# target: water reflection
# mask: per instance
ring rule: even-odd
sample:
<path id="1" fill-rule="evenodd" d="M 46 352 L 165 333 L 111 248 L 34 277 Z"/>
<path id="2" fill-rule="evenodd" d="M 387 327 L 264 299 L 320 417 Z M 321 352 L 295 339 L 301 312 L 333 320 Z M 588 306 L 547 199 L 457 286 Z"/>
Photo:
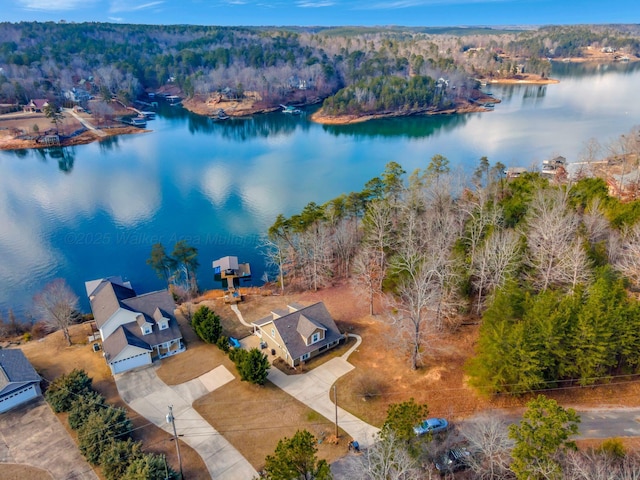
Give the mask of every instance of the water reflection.
<path id="1" fill-rule="evenodd" d="M 335 136 L 349 136 L 365 138 L 389 138 L 393 137 L 422 138 L 433 136 L 439 133 L 451 131 L 466 124 L 473 114 L 463 115 L 418 115 L 409 117 L 387 118 L 373 121 L 343 125 L 323 125 L 323 130 Z"/>
<path id="2" fill-rule="evenodd" d="M 64 276 L 80 296 L 84 279 L 114 274 L 127 275 L 143 291 L 163 286 L 146 264 L 152 244 L 161 240 L 169 250 L 178 239 L 189 239 L 199 248 L 201 286 L 212 287 L 210 260 L 226 255 L 236 255 L 251 263 L 257 280 L 265 263 L 256 248 L 258 235 L 266 230 L 279 212 L 290 216 L 310 201 L 321 203 L 343 193 L 362 189 L 366 181 L 380 173 L 391 159 L 400 162 L 407 171 L 426 167 L 432 155 L 439 152 L 449 158 L 453 168 L 462 166 L 472 171 L 481 155 L 510 166 L 531 166 L 557 152 L 572 161 L 589 138 L 605 138 L 627 132 L 640 117 L 640 104 L 634 102 L 640 71 L 635 67 L 615 68 L 606 75 L 573 76 L 569 70 L 556 86 L 515 85 L 486 87 L 502 100 L 492 112 L 463 115 L 420 116 L 388 119 L 352 125 L 330 126 L 312 123 L 308 117 L 317 106 L 296 117 L 279 112 L 219 122 L 192 114 L 182 108 L 160 105 L 157 119 L 149 123 L 150 133 L 107 138 L 101 142 L 71 148 L 0 152 L 0 296 L 0 312 L 23 307 L 44 284 L 57 276 Z"/>
<path id="3" fill-rule="evenodd" d="M 626 75 L 630 75 L 636 73 L 640 70 L 640 62 L 614 62 L 601 64 L 590 62 L 577 63 L 559 62 L 552 62 L 552 77 L 566 77 L 573 78 L 585 76 L 604 75 L 610 73 L 614 73 Z"/>

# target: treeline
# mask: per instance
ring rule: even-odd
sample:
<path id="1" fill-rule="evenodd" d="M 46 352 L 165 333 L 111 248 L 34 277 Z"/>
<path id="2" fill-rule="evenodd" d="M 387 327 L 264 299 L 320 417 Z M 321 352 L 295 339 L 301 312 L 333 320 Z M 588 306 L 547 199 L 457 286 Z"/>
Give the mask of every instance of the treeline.
<path id="1" fill-rule="evenodd" d="M 75 87 L 89 88 L 91 93 L 106 98 L 116 96 L 125 102 L 133 100 L 146 90 L 155 90 L 167 84 L 178 86 L 186 96 L 207 95 L 229 89 L 238 94 L 249 91 L 257 92 L 264 102 L 277 105 L 295 92 L 300 102 L 329 97 L 341 89 L 362 82 L 366 85 L 377 77 L 397 77 L 406 82 L 412 75 L 447 78 L 452 88 L 466 83 L 471 75 L 513 75 L 521 63 L 528 72 L 548 74 L 550 66 L 546 58 L 575 54 L 585 45 L 610 46 L 628 53 L 638 53 L 639 34 L 633 28 L 577 27 L 553 27 L 521 32 L 486 29 L 446 29 L 442 30 L 406 28 L 357 28 L 337 29 L 127 25 L 99 23 L 43 23 L 25 22 L 14 24 L 0 22 L 0 103 L 26 103 L 33 97 L 61 101 L 63 92 Z"/>
<path id="2" fill-rule="evenodd" d="M 451 170 L 445 156 L 435 155 L 424 170 L 418 169 L 408 176 L 399 164 L 391 162 L 381 176 L 368 181 L 363 191 L 342 195 L 321 206 L 311 202 L 300 213 L 287 218 L 281 215 L 268 231 L 267 256 L 278 271 L 280 284 L 313 290 L 348 278 L 366 294 L 373 315 L 376 298 L 385 297 L 385 314 L 394 317 L 395 334 L 412 368 L 419 368 L 437 344 L 440 332 L 478 315 L 483 321 L 477 355 L 469 370 L 475 384 L 489 392 L 523 392 L 567 382 L 590 384 L 614 375 L 637 373 L 640 361 L 640 309 L 627 290 L 640 288 L 640 201 L 623 202 L 609 195 L 606 183 L 600 178 L 584 178 L 570 185 L 558 185 L 534 172 L 507 181 L 504 166 L 482 157 L 471 179 Z M 626 154 L 640 156 L 640 144 L 628 148 Z"/>
<path id="3" fill-rule="evenodd" d="M 516 39 L 507 45 L 507 50 L 515 54 L 528 57 L 546 58 L 583 57 L 583 49 L 590 47 L 598 49 L 608 47 L 618 51 L 622 51 L 628 54 L 640 55 L 640 40 L 637 30 L 633 31 L 623 28 L 617 28 L 613 26 L 549 26 L 536 31 L 523 33 Z"/>
<path id="4" fill-rule="evenodd" d="M 156 480 L 177 479 L 179 475 L 167 464 L 165 456 L 144 452 L 142 443 L 131 440 L 131 433 L 133 428 L 125 410 L 107 403 L 104 397 L 92 388 L 92 379 L 82 370 L 76 370 L 55 379 L 46 390 L 45 397 L 55 413 L 66 412 L 69 425 L 77 434 L 78 447 L 89 463 L 100 467 L 103 476 L 108 480 L 119 480 L 124 478 L 140 480 Z"/>
<path id="5" fill-rule="evenodd" d="M 368 114 L 386 112 L 424 111 L 431 109 L 447 108 L 452 105 L 451 97 L 444 83 L 438 84 L 433 78 L 425 76 L 414 76 L 407 79 L 394 76 L 389 77 L 378 77 L 357 83 L 341 90 L 324 101 L 323 110 L 330 115 L 353 114 Z"/>

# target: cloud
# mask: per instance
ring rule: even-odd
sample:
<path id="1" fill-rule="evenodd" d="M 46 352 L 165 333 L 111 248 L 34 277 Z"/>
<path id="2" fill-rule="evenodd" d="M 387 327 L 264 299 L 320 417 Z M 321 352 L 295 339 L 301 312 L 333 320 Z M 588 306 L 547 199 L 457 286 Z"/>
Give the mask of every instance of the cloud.
<path id="1" fill-rule="evenodd" d="M 378 2 L 361 4 L 358 8 L 363 10 L 376 9 L 400 9 L 416 7 L 435 6 L 458 5 L 470 4 L 510 2 L 514 0 L 396 0 L 392 1 L 380 1 Z"/>
<path id="2" fill-rule="evenodd" d="M 334 1 L 328 0 L 317 1 L 307 0 L 297 0 L 297 6 L 303 8 L 316 8 L 329 7 L 335 5 Z"/>
<path id="3" fill-rule="evenodd" d="M 109 11 L 110 13 L 127 12 L 137 11 L 152 8 L 164 4 L 164 0 L 153 1 L 140 4 L 139 3 L 126 0 L 113 0 L 110 7 Z"/>
<path id="4" fill-rule="evenodd" d="M 30 10 L 53 11 L 64 11 L 77 9 L 90 6 L 96 2 L 92 0 L 18 0 L 19 5 L 26 9 Z"/>
<path id="5" fill-rule="evenodd" d="M 111 22 L 121 23 L 125 20 L 124 19 L 123 17 L 114 17 L 110 16 L 109 18 L 108 16 L 108 20 L 113 21 Z"/>

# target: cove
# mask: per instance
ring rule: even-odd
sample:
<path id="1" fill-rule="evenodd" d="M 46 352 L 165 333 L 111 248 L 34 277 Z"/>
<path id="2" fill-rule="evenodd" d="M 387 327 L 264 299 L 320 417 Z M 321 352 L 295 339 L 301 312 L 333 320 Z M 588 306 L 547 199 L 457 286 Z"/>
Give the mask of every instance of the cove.
<path id="1" fill-rule="evenodd" d="M 485 89 L 502 100 L 492 112 L 444 116 L 394 118 L 343 126 L 323 126 L 309 121 L 310 109 L 298 116 L 275 113 L 216 122 L 175 107 L 163 106 L 155 120 L 149 122 L 150 133 L 110 138 L 105 142 L 59 149 L 0 152 L 0 313 L 5 315 L 9 308 L 28 319 L 31 299 L 47 282 L 63 276 L 81 299 L 82 310 L 88 311 L 83 281 L 120 274 L 141 293 L 166 286 L 146 264 L 153 243 L 162 242 L 170 253 L 175 242 L 183 239 L 200 250 L 198 277 L 201 288 L 216 288 L 210 262 L 225 255 L 237 255 L 242 262 L 251 262 L 254 284 L 259 284 L 267 268 L 259 249 L 260 237 L 280 213 L 291 216 L 311 201 L 322 203 L 343 193 L 361 190 L 368 180 L 381 173 L 388 162 L 397 161 L 408 171 L 426 167 L 433 154 L 446 155 L 452 167 L 470 173 L 482 155 L 508 166 L 536 166 L 553 155 L 564 155 L 569 162 L 578 161 L 587 141 L 593 137 L 605 146 L 640 122 L 640 104 L 637 100 L 637 87 L 640 83 L 640 64 L 583 65 L 554 64 L 552 76 L 560 80 L 560 84 L 541 86 L 527 85 L 489 86 Z"/>

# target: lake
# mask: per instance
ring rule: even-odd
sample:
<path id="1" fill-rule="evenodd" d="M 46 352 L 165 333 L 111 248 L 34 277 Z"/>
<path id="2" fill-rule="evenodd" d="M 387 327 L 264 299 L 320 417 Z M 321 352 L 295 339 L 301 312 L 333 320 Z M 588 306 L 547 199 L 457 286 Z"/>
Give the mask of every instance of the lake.
<path id="1" fill-rule="evenodd" d="M 640 103 L 637 99 L 640 64 L 616 64 L 597 67 L 555 63 L 552 76 L 562 83 L 544 86 L 518 85 L 486 87 L 501 101 L 491 113 L 390 119 L 345 126 L 324 126 L 308 121 L 309 109 L 299 116 L 276 113 L 216 122 L 167 105 L 148 126 L 153 132 L 117 137 L 104 142 L 63 149 L 0 152 L 0 311 L 4 316 L 9 308 L 27 317 L 32 297 L 49 281 L 63 276 L 80 298 L 83 311 L 90 309 L 84 291 L 84 281 L 118 274 L 131 281 L 139 293 L 166 286 L 146 264 L 153 243 L 162 242 L 170 253 L 175 242 L 183 239 L 200 250 L 198 277 L 201 288 L 220 287 L 213 281 L 212 260 L 231 254 L 251 264 L 254 284 L 260 284 L 266 267 L 259 248 L 260 237 L 280 213 L 291 216 L 311 201 L 322 203 L 343 193 L 361 190 L 367 181 L 382 172 L 389 161 L 399 162 L 407 171 L 426 167 L 434 154 L 445 154 L 453 167 L 472 172 L 482 155 L 508 166 L 538 167 L 544 159 L 563 154 L 570 162 L 579 160 L 589 138 L 607 144 L 640 123 Z"/>

